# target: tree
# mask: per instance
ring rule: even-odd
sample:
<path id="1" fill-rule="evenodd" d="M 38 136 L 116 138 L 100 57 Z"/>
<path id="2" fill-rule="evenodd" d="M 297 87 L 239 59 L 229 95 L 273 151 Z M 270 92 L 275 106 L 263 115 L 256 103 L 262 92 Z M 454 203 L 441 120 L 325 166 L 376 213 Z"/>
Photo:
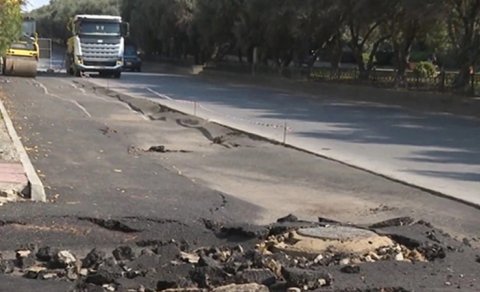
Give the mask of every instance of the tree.
<path id="1" fill-rule="evenodd" d="M 433 27 L 440 24 L 442 16 L 445 11 L 445 7 L 443 2 L 435 0 L 424 0 L 420 1 L 412 0 L 398 0 L 394 1 L 390 1 L 394 11 L 388 23 L 388 27 L 392 33 L 391 39 L 395 54 L 395 61 L 397 70 L 396 79 L 396 86 L 405 85 L 405 75 L 408 64 L 410 60 L 410 55 L 414 41 L 420 37 L 425 38 L 426 34 L 433 29 Z"/>
<path id="2" fill-rule="evenodd" d="M 374 65 L 374 57 L 381 43 L 391 37 L 391 32 L 383 28 L 392 14 L 392 7 L 390 1 L 378 0 L 341 0 L 342 9 L 345 14 L 345 22 L 348 38 L 348 44 L 352 51 L 355 59 L 357 63 L 361 79 L 368 79 L 370 72 Z M 365 60 L 364 55 L 368 50 L 367 57 Z"/>
<path id="3" fill-rule="evenodd" d="M 230 51 L 235 48 L 234 26 L 237 19 L 238 14 L 242 7 L 243 0 L 197 0 L 196 9 L 193 16 L 193 25 L 198 35 L 199 46 L 202 51 L 204 61 L 208 59 L 220 60 Z"/>
<path id="4" fill-rule="evenodd" d="M 457 52 L 456 58 L 460 69 L 458 76 L 455 82 L 455 87 L 462 92 L 467 90 L 470 78 L 470 72 L 480 60 L 480 0 L 448 0 L 447 3 L 450 12 L 448 16 L 448 29 L 451 43 Z"/>
<path id="5" fill-rule="evenodd" d="M 21 23 L 22 19 L 21 12 L 21 6 L 23 5 L 23 1 L 15 0 L 0 0 L 0 56 L 5 52 L 13 41 L 20 36 L 21 30 Z"/>
<path id="6" fill-rule="evenodd" d="M 51 0 L 49 5 L 37 9 L 29 14 L 37 21 L 37 30 L 40 35 L 62 41 L 66 41 L 70 35 L 70 33 L 67 29 L 67 25 L 70 19 L 77 14 L 96 14 L 119 15 L 119 5 L 118 0 Z"/>

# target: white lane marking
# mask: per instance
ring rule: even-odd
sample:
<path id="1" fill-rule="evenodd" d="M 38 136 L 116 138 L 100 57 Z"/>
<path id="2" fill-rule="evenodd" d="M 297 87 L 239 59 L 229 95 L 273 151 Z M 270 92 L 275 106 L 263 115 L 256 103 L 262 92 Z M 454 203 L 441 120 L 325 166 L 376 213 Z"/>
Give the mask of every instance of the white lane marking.
<path id="1" fill-rule="evenodd" d="M 174 101 L 174 99 L 164 94 L 162 94 L 148 87 L 146 87 L 147 90 L 153 94 L 157 96 L 167 100 Z"/>
<path id="2" fill-rule="evenodd" d="M 34 81 L 32 82 L 44 90 L 44 94 L 49 95 L 50 95 L 50 94 L 47 87 L 43 84 L 40 82 L 36 80 L 32 80 Z"/>
<path id="3" fill-rule="evenodd" d="M 83 88 L 79 87 L 75 84 L 72 82 L 67 81 L 62 79 L 59 79 L 63 82 L 66 83 L 75 89 L 80 91 L 83 95 L 87 95 L 86 90 Z"/>
<path id="4" fill-rule="evenodd" d="M 74 104 L 79 108 L 90 118 L 92 117 L 92 116 L 83 105 L 81 105 L 78 101 L 74 100 L 72 101 L 70 101 Z"/>
<path id="5" fill-rule="evenodd" d="M 132 112 L 136 115 L 141 117 L 144 121 L 149 121 L 150 119 L 143 114 L 138 112 L 130 107 L 129 105 L 122 101 L 117 98 L 117 99 L 105 97 L 100 96 L 95 93 L 89 94 L 87 94 L 85 89 L 79 87 L 73 82 L 71 85 L 75 88 L 83 90 L 82 91 L 86 96 L 92 99 L 95 99 L 110 103 L 113 103 L 119 105 Z M 66 82 L 68 81 L 63 81 Z"/>
<path id="6" fill-rule="evenodd" d="M 77 101 L 63 98 L 55 94 L 49 92 L 47 87 L 42 83 L 37 80 L 34 80 L 33 82 L 43 89 L 45 94 L 64 101 L 69 102 L 73 104 L 83 112 L 87 117 L 91 118 L 92 116 L 87 110 L 86 108 L 79 103 Z"/>

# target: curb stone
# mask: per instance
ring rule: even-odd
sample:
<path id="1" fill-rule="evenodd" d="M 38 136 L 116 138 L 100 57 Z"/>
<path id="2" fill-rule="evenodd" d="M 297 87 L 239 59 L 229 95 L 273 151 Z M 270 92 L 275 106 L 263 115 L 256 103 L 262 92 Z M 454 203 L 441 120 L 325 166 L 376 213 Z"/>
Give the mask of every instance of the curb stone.
<path id="1" fill-rule="evenodd" d="M 2 101 L 0 99 L 0 112 L 2 116 L 9 135 L 19 156 L 27 177 L 29 183 L 30 193 L 30 197 L 32 201 L 46 202 L 46 195 L 44 187 L 42 182 L 37 174 L 25 149 L 16 131 L 5 107 Z"/>

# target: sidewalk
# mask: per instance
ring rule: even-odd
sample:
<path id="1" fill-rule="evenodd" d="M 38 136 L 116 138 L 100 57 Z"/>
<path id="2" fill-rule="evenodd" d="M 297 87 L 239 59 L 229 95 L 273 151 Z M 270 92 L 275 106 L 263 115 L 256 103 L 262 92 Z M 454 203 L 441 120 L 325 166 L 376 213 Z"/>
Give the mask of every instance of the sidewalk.
<path id="1" fill-rule="evenodd" d="M 2 93 L 2 83 L 10 83 L 9 79 L 0 76 L 0 205 L 10 201 L 15 201 L 23 199 L 27 199 L 38 202 L 46 202 L 46 195 L 44 186 L 36 171 L 22 142 L 16 131 L 14 125 L 4 104 L 4 100 L 8 102 L 8 98 Z"/>
<path id="2" fill-rule="evenodd" d="M 22 193 L 28 186 L 28 180 L 19 156 L 9 135 L 2 116 L 0 114 L 0 205 L 1 205 L 7 202 L 16 201 L 22 198 Z"/>

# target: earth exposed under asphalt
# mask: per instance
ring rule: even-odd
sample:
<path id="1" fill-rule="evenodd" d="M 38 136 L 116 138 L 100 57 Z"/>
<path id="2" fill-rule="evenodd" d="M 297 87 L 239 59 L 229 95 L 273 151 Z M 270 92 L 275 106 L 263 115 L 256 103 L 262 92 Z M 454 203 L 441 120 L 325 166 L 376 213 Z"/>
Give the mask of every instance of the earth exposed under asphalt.
<path id="1" fill-rule="evenodd" d="M 291 212 L 309 222 L 318 222 L 318 217 L 365 226 L 387 219 L 408 216 L 416 222 L 422 219 L 435 227 L 422 223 L 397 227 L 384 227 L 382 232 L 400 232 L 401 236 L 392 236 L 404 245 L 416 240 L 420 242 L 415 248 L 438 244 L 447 255 L 422 264 L 396 261 L 380 261 L 373 263 L 360 263 L 360 274 L 349 274 L 339 270 L 343 267 L 336 262 L 320 264 L 312 267 L 329 276 L 323 288 L 329 289 L 402 287 L 407 290 L 451 289 L 460 286 L 463 292 L 479 290 L 476 275 L 480 270 L 480 263 L 476 262 L 480 218 L 478 209 L 403 185 L 330 161 L 278 145 L 195 118 L 170 111 L 153 103 L 107 92 L 76 79 L 59 76 L 40 76 L 36 80 L 0 77 L 0 89 L 6 93 L 5 103 L 31 158 L 47 189 L 49 202 L 44 204 L 21 203 L 2 206 L 0 210 L 0 249 L 4 259 L 14 259 L 16 249 L 37 249 L 44 246 L 70 251 L 78 258 L 84 258 L 94 247 L 109 253 L 120 245 L 135 248 L 135 261 L 151 262 L 159 247 L 172 245 L 183 252 L 211 257 L 206 250 L 212 246 L 233 248 L 241 243 L 245 255 L 238 259 L 240 264 L 248 262 L 256 244 L 261 245 L 272 228 L 264 226 Z M 204 259 L 203 264 L 182 262 L 182 257 L 174 253 L 174 258 L 162 259 L 163 263 L 153 261 L 157 273 L 145 284 L 158 286 L 164 272 L 190 275 L 179 286 L 202 286 L 199 279 L 191 276 L 192 271 L 204 266 L 225 271 L 225 261 Z M 24 291 L 38 287 L 51 291 L 62 291 L 82 287 L 88 276 L 81 276 L 76 280 L 26 280 L 18 267 L 16 273 L 0 277 L 0 291 L 14 287 L 25 287 Z M 274 277 L 279 290 L 293 284 L 289 268 L 309 270 L 312 266 L 299 266 L 297 262 L 283 262 L 284 272 Z M 115 287 L 142 283 L 119 276 L 113 282 Z M 256 262 L 242 269 L 269 269 Z M 222 279 L 217 286 L 240 280 Z M 242 232 L 246 223 L 253 232 Z M 138 254 L 143 250 L 147 255 L 139 260 Z M 436 236 L 424 239 L 433 229 Z M 437 227 L 455 237 L 446 237 Z"/>

